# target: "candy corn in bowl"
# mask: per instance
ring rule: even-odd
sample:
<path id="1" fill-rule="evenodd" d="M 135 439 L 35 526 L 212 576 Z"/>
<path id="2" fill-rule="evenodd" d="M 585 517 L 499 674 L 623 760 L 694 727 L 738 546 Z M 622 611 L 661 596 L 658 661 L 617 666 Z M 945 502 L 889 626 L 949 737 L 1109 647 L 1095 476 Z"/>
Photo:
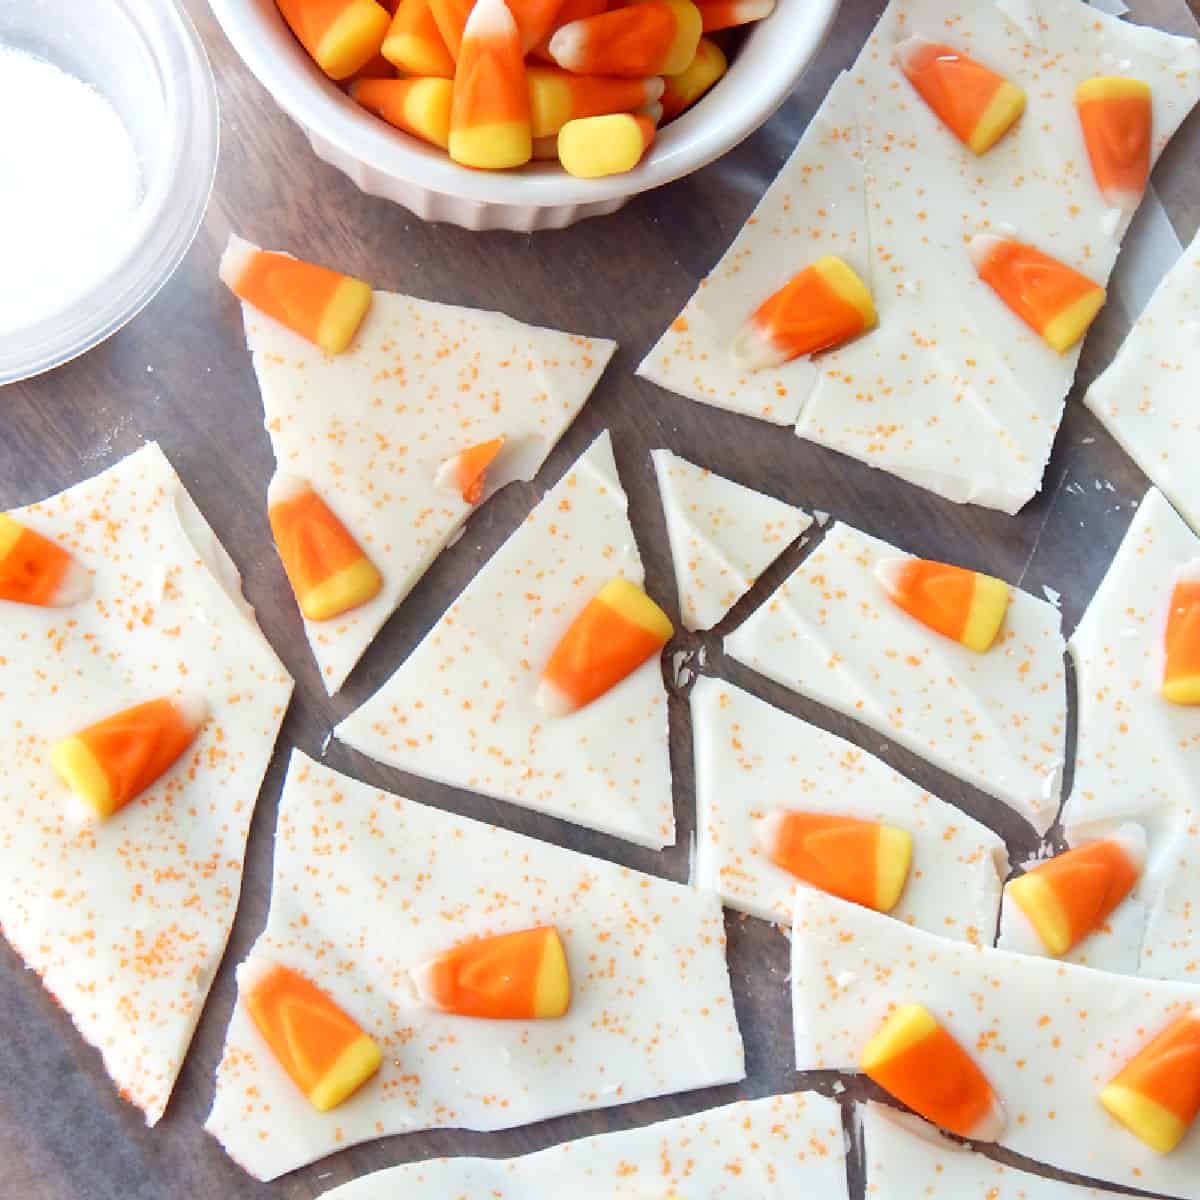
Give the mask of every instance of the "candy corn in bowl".
<path id="1" fill-rule="evenodd" d="M 317 155 L 346 173 L 363 191 L 396 201 L 422 218 L 477 229 L 533 230 L 564 227 L 580 219 L 613 212 L 632 196 L 685 176 L 730 150 L 767 120 L 791 92 L 816 52 L 838 6 L 838 0 L 530 0 L 209 0 L 215 15 L 238 53 L 283 109 L 304 129 Z"/>

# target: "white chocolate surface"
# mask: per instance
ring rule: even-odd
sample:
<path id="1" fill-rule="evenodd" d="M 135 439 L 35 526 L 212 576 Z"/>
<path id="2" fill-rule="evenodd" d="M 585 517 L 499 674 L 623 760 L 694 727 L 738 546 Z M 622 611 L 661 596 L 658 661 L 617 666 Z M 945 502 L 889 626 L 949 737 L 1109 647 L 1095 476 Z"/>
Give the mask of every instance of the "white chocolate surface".
<path id="1" fill-rule="evenodd" d="M 641 586 L 644 574 L 607 432 L 596 440 L 479 572 L 408 658 L 370 700 L 344 720 L 334 732 L 341 741 L 391 766 L 501 799 L 658 849 L 674 842 L 674 820 L 668 748 L 666 698 L 659 656 L 653 657 L 607 693 L 570 715 L 551 718 L 535 702 L 541 673 L 553 649 L 580 611 L 604 584 L 618 574 Z"/>
<path id="2" fill-rule="evenodd" d="M 1097 1094 L 1151 1038 L 1200 998 L 1200 987 L 1110 974 L 1042 958 L 977 947 L 902 928 L 886 917 L 809 889 L 798 893 L 792 944 L 793 1012 L 797 1069 L 856 1070 L 862 1050 L 894 1006 L 910 1002 L 924 1004 L 975 1059 L 1005 1107 L 1007 1123 L 999 1144 L 1031 1159 L 1103 1182 L 1186 1198 L 1200 1196 L 1200 1124 L 1195 1125 L 1172 1155 L 1159 1155 L 1122 1126 L 1098 1103 Z"/>
<path id="3" fill-rule="evenodd" d="M 999 3 L 989 0 L 892 0 L 854 66 L 832 89 L 808 132 L 732 246 L 640 368 L 643 376 L 691 398 L 781 423 L 795 413 L 797 434 L 952 499 L 1016 512 L 1038 492 L 1078 359 L 1078 347 L 1061 357 L 1025 326 L 977 276 L 965 246 L 979 232 L 1022 237 L 1103 285 L 1114 266 L 1129 216 L 1106 207 L 1092 176 L 1073 101 L 1076 84 L 1096 74 L 1131 74 L 1150 82 L 1154 97 L 1153 156 L 1157 156 L 1200 95 L 1200 45 L 1118 20 L 1076 0 Z M 877 329 L 829 353 L 753 375 L 735 369 L 730 351 L 742 322 L 790 276 L 828 252 L 843 255 L 871 288 L 880 321 Z M 1027 113 L 989 152 L 978 158 L 958 142 L 912 88 L 892 60 L 894 46 L 915 34 L 950 42 L 1027 90 Z"/>
<path id="4" fill-rule="evenodd" d="M 382 1070 L 338 1108 L 319 1114 L 282 1071 L 239 1003 L 233 1011 L 207 1128 L 254 1177 L 268 1180 L 347 1146 L 390 1133 L 441 1127 L 495 1130 L 678 1091 L 738 1081 L 744 1074 L 743 1054 L 724 956 L 725 935 L 719 900 L 714 896 L 376 791 L 294 752 L 280 802 L 270 913 L 249 960 L 262 956 L 298 970 L 329 993 L 384 1049 Z M 531 1022 L 473 1020 L 418 1008 L 408 981 L 409 968 L 468 938 L 539 926 L 556 924 L 565 945 L 572 982 L 571 1008 L 563 1019 Z"/>
<path id="5" fill-rule="evenodd" d="M 1157 489 L 1151 489 L 1143 500 L 1115 558 L 1069 643 L 1078 682 L 1079 714 L 1074 787 L 1062 814 L 1070 839 L 1095 838 L 1130 819 L 1146 827 L 1149 855 L 1145 872 L 1132 895 L 1148 910 L 1138 972 L 1153 978 L 1200 980 L 1200 739 L 1200 708 L 1170 704 L 1161 694 L 1163 642 L 1169 600 L 1177 575 L 1200 559 L 1200 541 Z"/>
<path id="6" fill-rule="evenodd" d="M 690 630 L 707 630 L 719 623 L 739 599 L 749 591 L 763 571 L 812 524 L 812 519 L 799 509 L 692 464 L 664 449 L 651 452 L 666 520 L 683 624 Z"/>
<path id="7" fill-rule="evenodd" d="M 1059 612 L 1050 604 L 1016 588 L 997 641 L 982 655 L 928 628 L 895 606 L 874 575 L 877 562 L 901 553 L 887 543 L 837 523 L 796 571 L 724 643 L 728 654 L 781 684 L 860 721 L 1011 806 L 1042 834 L 1050 826 L 1058 810 L 1066 728 L 1066 688 Z"/>
<path id="8" fill-rule="evenodd" d="M 764 816 L 772 810 L 796 810 L 884 822 L 909 831 L 914 840 L 913 863 L 899 903 L 889 916 L 943 936 L 989 945 L 993 939 L 1008 860 L 1003 840 L 985 826 L 921 789 L 865 750 L 792 716 L 723 681 L 701 677 L 690 692 L 695 755 L 698 820 L 694 883 L 718 892 L 727 905 L 770 921 L 790 924 L 796 891 L 806 886 L 763 854 L 755 833 Z"/>
<path id="9" fill-rule="evenodd" d="M 592 392 L 616 344 L 522 324 L 502 314 L 451 306 L 378 290 L 348 351 L 332 357 L 248 304 L 243 305 L 246 335 L 264 406 L 265 422 L 280 471 L 308 480 L 381 570 L 384 588 L 372 601 L 330 621 L 304 623 L 326 690 L 336 693 L 373 638 L 474 510 L 455 489 L 437 481 L 440 466 L 466 448 L 504 435 L 507 444 L 493 466 L 486 497 L 499 482 L 533 478 Z"/>
<path id="10" fill-rule="evenodd" d="M 1162 490 L 1196 530 L 1200 528 L 1200 404 L 1197 400 L 1200 374 L 1200 232 L 1161 283 L 1108 368 L 1090 385 L 1084 401 L 1155 485 Z"/>
<path id="11" fill-rule="evenodd" d="M 0 601 L 0 924 L 6 937 L 69 1015 L 85 1040 L 99 1049 L 116 1087 L 155 1124 L 164 1111 L 225 947 L 239 898 L 245 845 L 255 803 L 292 690 L 292 681 L 266 641 L 241 595 L 239 574 L 157 444 L 149 444 L 94 478 L 11 515 L 69 551 L 92 574 L 92 593 L 74 608 L 46 609 Z M 51 744 L 134 704 L 164 696 L 202 696 L 210 717 L 184 756 L 150 788 L 104 822 L 92 820 L 50 767 Z"/>
<path id="12" fill-rule="evenodd" d="M 1119 1194 L 1038 1176 L 993 1160 L 941 1135 L 935 1127 L 910 1114 L 873 1101 L 858 1108 L 866 1154 L 867 1194 L 870 1200 L 1118 1200 Z"/>
<path id="13" fill-rule="evenodd" d="M 847 1192 L 841 1113 L 835 1102 L 814 1093 L 797 1093 L 732 1104 L 657 1124 L 571 1141 L 539 1152 L 508 1159 L 452 1158 L 399 1166 L 361 1178 L 325 1194 L 322 1200 L 476 1200 L 661 1200 L 669 1194 L 680 1200 L 846 1200 Z"/>

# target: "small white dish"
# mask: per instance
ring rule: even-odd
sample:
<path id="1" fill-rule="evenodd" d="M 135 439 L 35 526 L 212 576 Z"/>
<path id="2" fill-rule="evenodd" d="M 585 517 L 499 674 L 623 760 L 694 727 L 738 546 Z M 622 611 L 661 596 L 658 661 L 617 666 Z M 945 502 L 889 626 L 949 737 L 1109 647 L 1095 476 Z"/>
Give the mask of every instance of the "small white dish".
<path id="1" fill-rule="evenodd" d="M 478 172 L 458 166 L 439 150 L 390 127 L 355 104 L 315 66 L 287 28 L 273 0 L 210 0 L 211 8 L 236 51 L 277 102 L 302 127 L 317 155 L 349 176 L 364 192 L 393 200 L 427 221 L 445 221 L 472 229 L 534 230 L 565 227 L 583 218 L 615 212 L 632 196 L 682 177 L 718 158 L 761 126 L 787 98 L 819 48 L 837 10 L 839 0 L 779 0 L 775 13 L 749 30 L 726 75 L 699 104 L 666 127 L 641 164 L 631 173 L 595 180 L 574 179 L 555 164 L 533 164 L 516 172 Z"/>

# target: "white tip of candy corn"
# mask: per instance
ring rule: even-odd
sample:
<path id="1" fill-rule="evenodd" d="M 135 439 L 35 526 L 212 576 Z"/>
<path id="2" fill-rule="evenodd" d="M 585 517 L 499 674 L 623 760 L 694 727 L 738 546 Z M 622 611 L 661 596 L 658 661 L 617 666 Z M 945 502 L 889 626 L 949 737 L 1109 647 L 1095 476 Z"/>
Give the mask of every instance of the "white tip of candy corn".
<path id="1" fill-rule="evenodd" d="M 186 693 L 172 699 L 172 703 L 184 724 L 192 730 L 199 729 L 208 718 L 210 710 L 208 703 L 203 695 L 196 693 Z"/>
<path id="2" fill-rule="evenodd" d="M 998 1098 L 993 1095 L 989 1110 L 969 1133 L 970 1140 L 982 1142 L 994 1142 L 998 1141 L 1007 1125 L 1007 1118 L 1003 1107 Z"/>
<path id="3" fill-rule="evenodd" d="M 666 85 L 664 78 L 655 76 L 645 80 L 646 96 L 647 103 L 652 103 L 660 100 L 664 94 Z"/>
<path id="4" fill-rule="evenodd" d="M 576 705 L 554 684 L 547 680 L 543 680 L 539 685 L 536 696 L 537 706 L 548 716 L 552 718 L 558 718 L 566 716 L 575 711 Z"/>
<path id="5" fill-rule="evenodd" d="M 1144 868 L 1147 856 L 1147 837 L 1143 827 L 1135 823 L 1126 823 L 1107 835 L 1105 839 L 1119 846 L 1135 871 L 1139 876 Z"/>
<path id="6" fill-rule="evenodd" d="M 732 356 L 735 363 L 751 371 L 758 371 L 778 366 L 788 361 L 788 355 L 777 347 L 772 339 L 757 325 L 751 320 L 744 325 L 735 338 L 732 349 Z"/>
<path id="7" fill-rule="evenodd" d="M 656 101 L 650 101 L 637 110 L 637 115 L 643 115 L 649 117 L 655 125 L 661 124 L 664 112 L 662 103 Z"/>
<path id="8" fill-rule="evenodd" d="M 268 508 L 291 501 L 311 490 L 311 486 L 308 481 L 296 476 L 278 470 L 269 483 L 267 495 Z"/>
<path id="9" fill-rule="evenodd" d="M 47 605 L 49 607 L 64 608 L 73 606 L 88 598 L 92 591 L 92 576 L 80 563 L 72 559 L 67 565 Z"/>
<path id="10" fill-rule="evenodd" d="M 876 564 L 874 570 L 875 577 L 883 589 L 890 595 L 895 595 L 901 575 L 912 560 L 904 556 L 891 556 L 879 560 Z"/>
<path id="11" fill-rule="evenodd" d="M 409 977 L 417 1003 L 425 1008 L 438 1008 L 435 998 L 436 994 L 433 980 L 436 963 L 431 961 L 410 968 Z"/>
<path id="12" fill-rule="evenodd" d="M 588 35 L 587 26 L 580 21 L 568 23 L 556 31 L 551 38 L 548 47 L 549 56 L 559 65 L 570 71 L 573 63 L 577 68 L 582 62 Z"/>
<path id="13" fill-rule="evenodd" d="M 219 278 L 231 289 L 235 288 L 250 260 L 261 251 L 259 247 L 231 233 L 226 247 L 221 258 L 218 271 Z"/>
<path id="14" fill-rule="evenodd" d="M 463 32 L 463 38 L 482 36 L 486 37 L 511 35 L 517 31 L 517 26 L 512 14 L 504 0 L 477 0 L 471 10 Z"/>
<path id="15" fill-rule="evenodd" d="M 977 271 L 981 271 L 984 265 L 994 252 L 996 248 L 1004 243 L 1005 239 L 989 234 L 979 234 L 972 238 L 968 244 L 967 251 L 970 258 Z"/>
<path id="16" fill-rule="evenodd" d="M 780 829 L 787 819 L 788 814 L 782 810 L 772 810 L 757 823 L 755 834 L 758 845 L 765 852 L 771 854 L 778 845 Z"/>
<path id="17" fill-rule="evenodd" d="M 277 968 L 277 964 L 273 960 L 256 955 L 252 956 L 238 966 L 235 975 L 240 993 L 254 992 Z"/>
<path id="18" fill-rule="evenodd" d="M 895 61 L 902 71 L 906 71 L 916 55 L 932 44 L 930 40 L 920 35 L 914 35 L 896 44 L 893 54 Z"/>

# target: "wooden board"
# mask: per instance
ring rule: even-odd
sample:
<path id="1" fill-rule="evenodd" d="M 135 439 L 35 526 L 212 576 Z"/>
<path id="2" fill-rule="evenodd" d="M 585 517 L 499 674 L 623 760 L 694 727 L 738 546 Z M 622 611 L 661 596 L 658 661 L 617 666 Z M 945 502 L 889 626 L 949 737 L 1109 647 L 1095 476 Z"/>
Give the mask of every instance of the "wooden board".
<path id="1" fill-rule="evenodd" d="M 832 1079 L 793 1073 L 785 937 L 764 923 L 729 915 L 729 958 L 750 1073 L 742 1085 L 656 1100 L 492 1136 L 448 1131 L 393 1138 L 347 1151 L 267 1186 L 253 1182 L 202 1131 L 233 994 L 233 969 L 265 922 L 276 802 L 289 746 L 318 756 L 334 723 L 374 692 L 543 491 L 603 427 L 611 427 L 652 594 L 675 604 L 669 550 L 647 451 L 659 445 L 807 508 L 824 510 L 926 556 L 971 561 L 1039 593 L 1044 584 L 1061 593 L 1065 627 L 1072 630 L 1118 544 L 1147 481 L 1079 402 L 1084 385 L 1109 361 L 1128 323 L 1116 304 L 1109 307 L 1090 337 L 1042 494 L 1016 518 L 954 505 L 767 425 L 693 404 L 634 378 L 634 367 L 726 246 L 787 155 L 837 72 L 851 62 L 882 7 L 882 0 L 846 0 L 831 38 L 795 95 L 764 129 L 716 165 L 632 203 L 617 215 L 533 237 L 423 225 L 396 206 L 361 195 L 342 175 L 314 159 L 303 136 L 242 67 L 201 0 L 187 0 L 214 63 L 223 107 L 222 160 L 208 219 L 178 274 L 144 313 L 109 343 L 47 377 L 0 391 L 0 509 L 42 497 L 99 471 L 149 439 L 158 439 L 238 564 L 264 629 L 297 679 L 296 696 L 252 827 L 242 903 L 227 954 L 166 1116 L 153 1132 L 116 1095 L 93 1053 L 4 942 L 0 955 L 0 1200 L 145 1200 L 173 1196 L 299 1200 L 386 1165 L 450 1153 L 516 1154 L 574 1137 L 641 1124 L 734 1100 L 815 1085 L 828 1093 Z M 262 501 L 273 463 L 236 303 L 216 280 L 216 260 L 231 228 L 254 240 L 339 266 L 380 286 L 443 301 L 503 310 L 520 319 L 617 339 L 622 347 L 593 398 L 534 484 L 509 487 L 474 517 L 461 541 L 444 554 L 379 637 L 340 697 L 325 698 L 271 542 Z M 686 697 L 674 687 L 670 708 L 679 844 L 660 855 L 509 806 L 389 771 L 333 742 L 324 758 L 335 768 L 407 796 L 678 880 L 686 880 L 695 806 Z M 869 748 L 921 784 L 990 824 L 1008 838 L 1016 861 L 1033 849 L 1034 837 L 1007 809 L 870 733 L 722 659 L 720 641 L 794 565 L 802 552 L 794 547 L 712 636 L 681 635 L 678 648 L 708 647 L 708 670 Z M 1162 161 L 1155 182 L 1180 236 L 1186 242 L 1200 223 L 1200 114 L 1194 114 Z M 1141 0 L 1138 14 L 1166 28 L 1187 33 L 1184 0 Z"/>

